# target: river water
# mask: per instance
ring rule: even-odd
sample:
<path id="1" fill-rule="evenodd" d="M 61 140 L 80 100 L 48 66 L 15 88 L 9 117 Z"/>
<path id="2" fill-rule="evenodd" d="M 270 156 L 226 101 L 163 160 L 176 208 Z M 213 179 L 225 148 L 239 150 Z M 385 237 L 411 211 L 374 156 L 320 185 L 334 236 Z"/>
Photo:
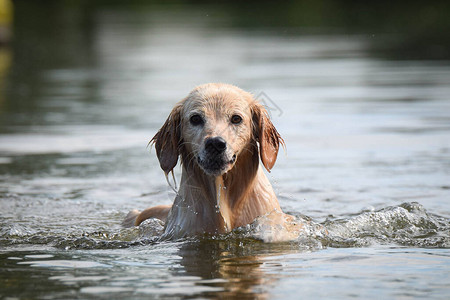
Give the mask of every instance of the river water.
<path id="1" fill-rule="evenodd" d="M 0 138 L 0 296 L 5 299 L 62 299 L 235 298 L 287 299 L 348 298 L 449 299 L 450 292 L 450 61 L 403 57 L 379 47 L 395 40 L 394 36 L 368 32 L 297 30 L 240 24 L 225 11 L 211 7 L 177 7 L 141 6 L 129 8 L 104 6 L 82 7 L 53 3 L 47 7 L 25 2 L 17 3 L 13 45 L 1 48 Z M 271 243 L 265 227 L 254 224 L 223 236 L 201 237 L 178 241 L 158 241 L 161 224 L 152 220 L 137 228 L 123 229 L 120 224 L 128 211 L 171 202 L 174 194 L 166 182 L 153 149 L 147 148 L 147 143 L 165 120 L 173 105 L 197 85 L 205 82 L 228 82 L 254 93 L 268 108 L 274 123 L 287 145 L 269 176 L 282 208 L 308 224 L 298 237 L 289 242 Z"/>

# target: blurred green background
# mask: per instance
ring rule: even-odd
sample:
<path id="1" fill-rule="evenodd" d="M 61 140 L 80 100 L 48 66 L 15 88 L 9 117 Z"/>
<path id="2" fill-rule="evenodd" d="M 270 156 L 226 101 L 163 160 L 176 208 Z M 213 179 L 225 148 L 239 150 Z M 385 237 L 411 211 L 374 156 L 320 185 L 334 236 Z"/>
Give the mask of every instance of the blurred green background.
<path id="1" fill-rule="evenodd" d="M 255 35 L 286 38 L 336 36 L 340 38 L 364 39 L 364 54 L 380 60 L 448 61 L 450 57 L 450 1 L 333 1 L 329 0 L 307 1 L 220 1 L 213 4 L 209 1 L 156 1 L 134 0 L 127 1 L 85 0 L 22 0 L 18 1 L 0 0 L 1 29 L 0 66 L 0 112 L 32 111 L 42 88 L 42 73 L 49 70 L 86 68 L 92 70 L 102 64 L 102 57 L 106 54 L 98 52 L 99 44 L 105 34 L 104 28 L 112 24 L 120 29 L 122 24 L 130 30 L 134 25 L 137 33 L 142 30 L 143 23 L 147 28 L 168 26 L 173 31 L 200 28 L 208 28 L 204 42 L 208 44 L 207 37 L 228 30 L 251 36 Z M 130 48 L 144 44 L 119 32 L 116 37 L 112 36 L 116 41 L 130 44 Z M 86 101 L 95 97 L 97 81 L 83 73 L 92 87 L 90 96 L 85 97 Z M 1 131 L 6 132 L 5 123 L 15 122 L 18 116 L 4 116 Z M 333 49 L 327 54 L 333 59 Z M 139 38 L 145 38 L 145 34 L 141 32 Z M 335 57 L 343 57 L 342 52 Z M 189 60 L 188 56 L 179 60 Z M 103 48 L 116 46 L 112 44 Z"/>

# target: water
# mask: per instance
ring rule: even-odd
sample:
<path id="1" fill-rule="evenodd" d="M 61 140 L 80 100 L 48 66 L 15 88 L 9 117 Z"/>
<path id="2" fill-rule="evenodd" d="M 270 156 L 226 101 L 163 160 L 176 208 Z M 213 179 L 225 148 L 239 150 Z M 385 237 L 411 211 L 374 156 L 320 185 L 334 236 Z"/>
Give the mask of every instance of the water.
<path id="1" fill-rule="evenodd" d="M 48 3 L 46 7 L 25 2 L 16 3 L 15 43 L 1 49 L 0 130 L 0 290 L 1 298 L 82 298 L 283 298 L 410 298 L 445 299 L 449 298 L 450 242 L 450 62 L 431 38 L 440 32 L 434 30 L 425 41 L 411 33 L 415 28 L 408 27 L 394 37 L 361 22 L 356 30 L 350 30 L 336 18 L 324 24 L 298 24 L 284 17 L 285 11 L 273 11 L 273 18 L 247 18 L 252 8 L 197 6 L 119 6 Z M 138 228 L 124 229 L 119 225 L 129 210 L 170 203 L 174 196 L 148 143 L 175 104 L 196 85 L 206 82 L 231 82 L 259 96 L 269 106 L 272 119 L 287 145 L 269 176 L 283 209 L 308 224 L 291 241 L 269 243 L 280 234 L 264 222 L 266 217 L 224 236 L 200 237 L 179 241 L 158 241 L 162 226 L 158 221 L 148 221 Z M 393 40 L 414 42 L 416 52 L 397 46 Z M 313 6 L 303 14 L 313 16 Z M 382 14 L 379 22 L 390 24 Z M 262 5 L 262 14 L 270 9 Z"/>

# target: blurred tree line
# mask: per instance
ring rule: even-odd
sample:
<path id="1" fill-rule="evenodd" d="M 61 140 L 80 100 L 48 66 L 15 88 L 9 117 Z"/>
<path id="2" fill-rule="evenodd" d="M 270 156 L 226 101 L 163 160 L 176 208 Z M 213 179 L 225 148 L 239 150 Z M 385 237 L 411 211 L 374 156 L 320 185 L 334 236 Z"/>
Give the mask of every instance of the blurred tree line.
<path id="1" fill-rule="evenodd" d="M 450 59 L 450 1 L 389 1 L 385 0 L 371 1 L 341 0 L 254 1 L 220 1 L 213 4 L 209 1 L 201 0 L 182 0 L 164 1 L 142 0 L 18 0 L 13 1 L 15 8 L 15 22 L 18 27 L 33 22 L 33 28 L 44 26 L 53 19 L 64 18 L 72 18 L 75 13 L 78 21 L 88 31 L 95 22 L 95 12 L 105 8 L 142 11 L 155 9 L 180 11 L 188 9 L 202 11 L 211 18 L 226 15 L 230 23 L 226 25 L 233 28 L 277 31 L 283 34 L 351 34 L 374 35 L 383 34 L 389 39 L 385 46 L 376 44 L 376 53 L 384 53 L 386 58 L 401 59 Z"/>

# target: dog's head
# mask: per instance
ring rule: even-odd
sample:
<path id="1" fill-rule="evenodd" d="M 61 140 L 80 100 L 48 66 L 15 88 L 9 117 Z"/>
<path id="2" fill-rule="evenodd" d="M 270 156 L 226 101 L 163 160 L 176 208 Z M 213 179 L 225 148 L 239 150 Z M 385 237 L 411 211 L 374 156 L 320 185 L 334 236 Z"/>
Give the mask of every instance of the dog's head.
<path id="1" fill-rule="evenodd" d="M 213 176 L 219 176 L 231 170 L 243 151 L 250 151 L 249 145 L 259 143 L 259 152 L 262 163 L 269 172 L 275 163 L 280 143 L 284 142 L 270 120 L 264 107 L 255 100 L 252 95 L 234 86 L 225 84 L 205 84 L 196 88 L 184 99 L 175 106 L 163 126 L 153 138 L 161 167 L 167 175 L 176 165 L 180 154 L 185 155 L 184 160 L 190 163 L 195 163 L 207 174 Z"/>

